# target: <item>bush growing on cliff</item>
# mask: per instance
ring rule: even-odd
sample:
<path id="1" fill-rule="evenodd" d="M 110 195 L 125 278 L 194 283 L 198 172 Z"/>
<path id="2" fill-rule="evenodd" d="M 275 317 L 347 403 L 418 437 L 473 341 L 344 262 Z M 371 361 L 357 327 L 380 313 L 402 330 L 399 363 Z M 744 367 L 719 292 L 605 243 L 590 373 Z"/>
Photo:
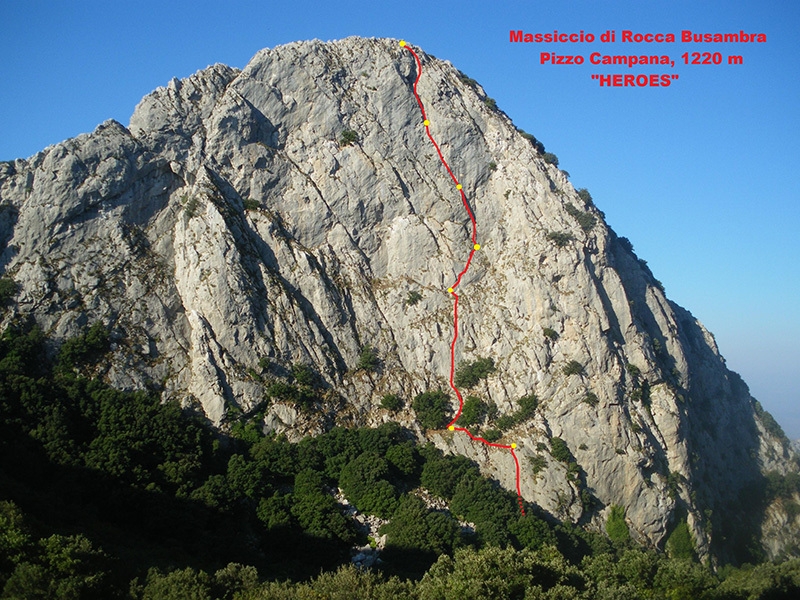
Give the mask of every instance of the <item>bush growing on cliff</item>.
<path id="1" fill-rule="evenodd" d="M 482 379 L 484 379 L 496 370 L 494 360 L 490 358 L 480 358 L 471 362 L 464 361 L 460 363 L 455 373 L 454 382 L 457 388 L 470 388 L 475 386 Z"/>
<path id="2" fill-rule="evenodd" d="M 316 381 L 315 373 L 311 367 L 303 363 L 293 363 L 291 369 L 293 378 L 298 385 L 308 386 L 310 387 L 314 385 Z"/>
<path id="3" fill-rule="evenodd" d="M 637 379 L 641 374 L 641 370 L 636 366 L 630 363 L 626 363 L 626 369 L 631 376 L 632 378 Z"/>
<path id="4" fill-rule="evenodd" d="M 488 442 L 493 443 L 497 441 L 502 437 L 502 433 L 499 429 L 493 428 L 489 428 L 481 432 L 481 436 Z"/>
<path id="5" fill-rule="evenodd" d="M 535 455 L 528 458 L 531 470 L 534 475 L 538 474 L 541 471 L 547 466 L 546 458 L 542 455 Z"/>
<path id="6" fill-rule="evenodd" d="M 633 245 L 627 237 L 622 236 L 617 238 L 619 245 L 626 251 L 630 253 L 635 253 Z"/>
<path id="7" fill-rule="evenodd" d="M 582 374 L 584 367 L 580 362 L 574 360 L 570 360 L 563 368 L 563 373 L 568 376 L 573 375 Z"/>
<path id="8" fill-rule="evenodd" d="M 550 439 L 551 453 L 554 459 L 567 464 L 574 460 L 572 455 L 565 441 L 557 436 Z"/>
<path id="9" fill-rule="evenodd" d="M 418 303 L 422 298 L 422 294 L 417 291 L 410 291 L 405 302 L 405 305 L 412 306 Z"/>
<path id="10" fill-rule="evenodd" d="M 780 425 L 768 411 L 766 411 L 758 400 L 753 400 L 753 406 L 755 414 L 756 414 L 764 427 L 769 433 L 783 441 L 789 441 Z"/>
<path id="11" fill-rule="evenodd" d="M 1 278 L 0 279 L 0 308 L 5 307 L 17 293 L 19 289 L 18 285 L 14 280 L 6 276 Z"/>
<path id="12" fill-rule="evenodd" d="M 517 402 L 519 407 L 515 415 L 515 420 L 518 422 L 522 422 L 533 417 L 538 406 L 538 399 L 533 393 L 520 398 Z"/>
<path id="13" fill-rule="evenodd" d="M 587 188 L 580 188 L 576 191 L 578 196 L 583 202 L 585 206 L 593 206 L 593 199 L 590 193 Z"/>
<path id="14" fill-rule="evenodd" d="M 539 154 L 544 154 L 545 150 L 544 144 L 531 134 L 521 129 L 518 129 L 519 133 L 527 140 L 531 143 Z"/>
<path id="15" fill-rule="evenodd" d="M 559 338 L 559 334 L 553 329 L 548 327 L 544 327 L 546 328 L 543 328 L 543 333 L 545 337 L 549 339 L 554 341 L 558 339 Z"/>
<path id="16" fill-rule="evenodd" d="M 610 512 L 606 524 L 606 531 L 609 537 L 612 541 L 620 544 L 629 541 L 630 537 L 629 529 L 625 517 L 626 511 L 624 507 L 617 505 L 611 505 Z"/>
<path id="17" fill-rule="evenodd" d="M 339 142 L 342 147 L 348 146 L 355 143 L 359 141 L 359 137 L 356 131 L 349 129 L 345 129 L 341 134 Z"/>
<path id="18" fill-rule="evenodd" d="M 196 213 L 199 203 L 196 197 L 183 196 L 182 198 L 185 201 L 184 212 L 188 219 L 190 219 L 194 217 Z"/>
<path id="19" fill-rule="evenodd" d="M 381 402 L 381 407 L 390 411 L 394 412 L 398 410 L 402 407 L 403 403 L 402 399 L 396 394 L 387 394 L 382 397 Z"/>
<path id="20" fill-rule="evenodd" d="M 671 533 L 667 539 L 666 546 L 667 553 L 671 558 L 689 560 L 696 558 L 693 539 L 687 523 L 686 519 L 682 519 Z"/>
<path id="21" fill-rule="evenodd" d="M 473 88 L 477 87 L 478 83 L 476 80 L 468 76 L 462 72 L 459 72 L 458 79 L 463 83 L 468 86 Z"/>
<path id="22" fill-rule="evenodd" d="M 554 153 L 548 152 L 543 153 L 543 160 L 548 164 L 558 167 L 559 163 L 558 157 Z"/>
<path id="23" fill-rule="evenodd" d="M 585 233 L 593 229 L 597 221 L 595 217 L 591 214 L 578 209 L 571 204 L 566 204 L 565 209 L 578 223 Z"/>
<path id="24" fill-rule="evenodd" d="M 369 345 L 365 345 L 360 352 L 357 367 L 358 370 L 375 371 L 378 367 L 380 363 L 377 352 L 374 348 Z"/>
<path id="25" fill-rule="evenodd" d="M 58 356 L 58 365 L 60 369 L 71 370 L 99 357 L 109 349 L 109 337 L 108 332 L 101 322 L 97 322 L 77 337 L 66 340 L 60 348 Z"/>
<path id="26" fill-rule="evenodd" d="M 246 211 L 257 210 L 260 208 L 260 203 L 256 200 L 249 198 L 243 199 L 243 206 Z"/>
<path id="27" fill-rule="evenodd" d="M 565 247 L 569 242 L 574 240 L 574 237 L 570 233 L 566 232 L 559 232 L 551 231 L 546 234 L 546 239 L 554 243 L 558 247 Z"/>

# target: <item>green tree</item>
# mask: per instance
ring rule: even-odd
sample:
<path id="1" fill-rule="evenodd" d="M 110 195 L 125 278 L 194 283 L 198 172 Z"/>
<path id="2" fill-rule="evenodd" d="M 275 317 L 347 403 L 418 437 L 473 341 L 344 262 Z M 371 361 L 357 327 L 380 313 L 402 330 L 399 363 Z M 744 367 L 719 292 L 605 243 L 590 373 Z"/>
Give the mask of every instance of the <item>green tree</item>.
<path id="1" fill-rule="evenodd" d="M 18 285 L 11 277 L 6 276 L 0 278 L 0 307 L 4 307 L 8 305 L 13 298 L 17 293 L 19 289 Z"/>
<path id="2" fill-rule="evenodd" d="M 421 483 L 430 493 L 445 499 L 451 499 L 461 479 L 468 474 L 476 476 L 479 472 L 477 466 L 464 456 L 456 455 L 442 456 L 440 451 L 431 446 L 422 450 L 427 457 L 423 465 L 421 476 Z"/>
<path id="3" fill-rule="evenodd" d="M 278 478 L 293 479 L 298 471 L 298 446 L 287 441 L 285 437 L 266 437 L 251 446 L 249 451 L 251 456 L 262 468 Z"/>
<path id="4" fill-rule="evenodd" d="M 218 570 L 214 575 L 212 589 L 212 597 L 222 600 L 232 600 L 236 597 L 242 598 L 235 595 L 256 591 L 259 584 L 259 578 L 257 569 L 252 566 L 235 563 L 230 563 L 223 568 Z"/>
<path id="5" fill-rule="evenodd" d="M 287 383 L 282 381 L 276 381 L 269 385 L 266 391 L 268 396 L 278 400 L 296 402 L 299 396 L 299 391 L 296 386 Z"/>
<path id="6" fill-rule="evenodd" d="M 658 570 L 654 578 L 653 586 L 662 596 L 672 600 L 694 600 L 700 598 L 708 598 L 718 582 L 708 568 L 690 560 L 683 560 L 669 559 L 660 561 Z"/>
<path id="7" fill-rule="evenodd" d="M 693 538 L 689 529 L 687 521 L 683 518 L 677 525 L 667 538 L 666 547 L 667 554 L 672 558 L 679 559 L 692 559 L 696 558 Z"/>
<path id="8" fill-rule="evenodd" d="M 511 548 L 488 547 L 480 550 L 469 548 L 458 549 L 452 558 L 446 555 L 441 556 L 418 585 L 418 593 L 421 598 L 438 598 L 449 600 L 476 598 L 507 600 L 521 598 L 536 598 L 569 599 L 581 597 L 581 590 L 585 585 L 585 581 L 579 570 L 571 565 L 552 547 L 545 547 L 535 552 L 528 550 L 516 551 Z"/>
<path id="9" fill-rule="evenodd" d="M 60 599 L 109 597 L 112 591 L 109 569 L 111 561 L 103 552 L 92 547 L 91 542 L 82 535 L 70 536 L 52 535 L 38 541 L 29 561 L 18 563 L 6 581 L 3 591 L 3 597 L 10 598 Z"/>
<path id="10" fill-rule="evenodd" d="M 339 485 L 350 502 L 364 512 L 386 518 L 390 517 L 396 507 L 396 490 L 388 480 L 388 462 L 376 452 L 365 452 L 347 464 L 342 470 L 339 481 Z"/>
<path id="11" fill-rule="evenodd" d="M 247 461 L 243 455 L 238 454 L 234 454 L 229 460 L 227 468 L 227 486 L 233 497 L 237 498 L 246 497 L 251 499 L 255 499 L 260 496 L 263 488 L 263 473 L 258 463 L 251 461 Z"/>
<path id="12" fill-rule="evenodd" d="M 58 356 L 58 364 L 61 369 L 69 371 L 99 357 L 108 350 L 109 344 L 108 330 L 98 321 L 78 336 L 65 341 L 60 348 Z"/>
<path id="13" fill-rule="evenodd" d="M 613 542 L 620 543 L 624 543 L 628 542 L 630 538 L 630 534 L 625 515 L 626 511 L 624 507 L 617 505 L 611 505 L 610 512 L 606 524 L 606 531 L 609 537 Z"/>
<path id="14" fill-rule="evenodd" d="M 408 440 L 404 442 L 390 446 L 387 450 L 385 456 L 386 460 L 403 476 L 409 477 L 418 471 L 418 455 L 416 451 L 414 441 Z"/>
<path id="15" fill-rule="evenodd" d="M 276 493 L 268 498 L 261 498 L 257 508 L 256 515 L 268 530 L 288 527 L 292 524 L 291 511 L 291 498 L 287 495 L 280 495 Z"/>
<path id="16" fill-rule="evenodd" d="M 481 436 L 488 442 L 493 443 L 497 441 L 502 437 L 502 433 L 499 429 L 493 428 L 484 429 L 481 433 Z"/>
<path id="17" fill-rule="evenodd" d="M 645 596 L 652 591 L 654 579 L 660 564 L 664 557 L 650 550 L 645 550 L 638 548 L 629 548 L 621 552 L 618 556 L 615 571 L 618 580 L 632 585 Z"/>
<path id="18" fill-rule="evenodd" d="M 355 598 L 369 600 L 416 600 L 417 596 L 412 590 L 413 582 L 401 581 L 395 576 L 386 581 L 375 571 L 364 570 L 350 564 L 341 567 L 335 571 L 323 573 L 310 582 L 295 585 L 271 583 L 263 588 L 263 595 L 257 595 L 252 600 L 263 598 L 279 600 L 321 599 L 330 600 L 351 600 Z"/>
<path id="19" fill-rule="evenodd" d="M 210 508 L 222 510 L 227 510 L 235 499 L 234 495 L 229 488 L 227 480 L 225 476 L 220 474 L 210 475 L 203 484 L 191 492 L 190 497 L 193 501 L 201 502 Z"/>
<path id="20" fill-rule="evenodd" d="M 429 510 L 421 499 L 412 495 L 406 495 L 401 500 L 391 521 L 381 528 L 380 533 L 387 534 L 387 550 L 398 549 L 406 551 L 418 551 L 434 553 L 436 555 L 452 552 L 453 548 L 458 544 L 460 527 L 457 522 L 443 513 Z"/>
<path id="21" fill-rule="evenodd" d="M 432 392 L 425 392 L 418 395 L 412 400 L 412 407 L 417 415 L 417 419 L 422 427 L 426 429 L 439 429 L 445 426 L 448 420 L 450 409 L 450 404 L 448 396 L 443 391 L 436 391 Z"/>
<path id="22" fill-rule="evenodd" d="M 509 523 L 509 529 L 516 539 L 520 547 L 536 550 L 546 545 L 556 546 L 557 542 L 557 538 L 555 534 L 545 521 L 532 514 L 517 517 Z"/>
<path id="23" fill-rule="evenodd" d="M 316 446 L 324 462 L 326 476 L 339 480 L 342 468 L 349 462 L 362 452 L 362 446 L 359 441 L 358 432 L 340 427 L 335 427 L 316 440 Z"/>
<path id="24" fill-rule="evenodd" d="M 23 516 L 17 505 L 9 501 L 0 501 L 0 573 L 8 573 L 12 571 L 14 566 L 22 560 L 26 549 L 31 540 L 23 521 Z M 2 583 L 2 576 L 0 576 L 0 586 Z"/>
<path id="25" fill-rule="evenodd" d="M 501 546 L 507 545 L 510 541 L 510 535 L 508 529 L 508 523 L 513 521 L 516 517 L 518 510 L 515 497 L 484 477 L 468 474 L 459 481 L 450 503 L 450 509 L 456 515 L 469 522 L 475 523 L 478 536 L 483 543 L 494 544 Z"/>
<path id="26" fill-rule="evenodd" d="M 488 408 L 485 402 L 474 396 L 467 396 L 464 401 L 460 418 L 460 422 L 465 426 L 469 426 L 477 424 L 481 422 L 485 416 Z"/>
<path id="27" fill-rule="evenodd" d="M 309 469 L 305 469 L 296 475 L 293 495 L 294 501 L 291 512 L 305 532 L 312 536 L 327 540 L 339 540 L 349 545 L 356 539 L 352 524 L 342 515 L 334 498 L 330 495 L 324 492 L 324 479 L 322 474 Z"/>
<path id="28" fill-rule="evenodd" d="M 148 573 L 145 584 L 140 596 L 141 600 L 212 600 L 211 592 L 212 580 L 204 571 L 196 571 L 188 567 L 184 569 L 163 573 L 156 569 L 151 569 Z"/>
<path id="29" fill-rule="evenodd" d="M 779 564 L 768 563 L 757 565 L 745 565 L 738 569 L 728 569 L 723 581 L 717 589 L 717 596 L 724 599 L 755 598 L 761 599 L 780 598 L 793 598 L 800 597 L 800 559 L 795 558 Z"/>
<path id="30" fill-rule="evenodd" d="M 514 426 L 517 422 L 514 415 L 504 415 L 495 419 L 495 424 L 498 431 L 503 432 L 508 430 Z"/>

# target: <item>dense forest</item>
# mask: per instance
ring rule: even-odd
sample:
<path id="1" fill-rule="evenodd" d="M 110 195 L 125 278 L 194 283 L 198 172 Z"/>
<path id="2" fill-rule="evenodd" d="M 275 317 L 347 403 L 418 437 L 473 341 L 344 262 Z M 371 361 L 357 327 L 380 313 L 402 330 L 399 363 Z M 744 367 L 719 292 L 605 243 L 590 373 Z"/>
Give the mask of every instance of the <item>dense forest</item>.
<path id="1" fill-rule="evenodd" d="M 108 332 L 98 324 L 57 348 L 34 323 L 10 325 L 0 339 L 0 598 L 262 599 L 271 598 L 470 598 L 729 599 L 797 597 L 800 586 L 800 560 L 712 569 L 697 560 L 688 528 L 677 526 L 663 551 L 639 547 L 632 542 L 622 507 L 613 507 L 604 533 L 592 533 L 571 524 L 555 522 L 529 504 L 521 517 L 515 496 L 481 475 L 475 465 L 462 456 L 446 456 L 431 445 L 420 445 L 411 433 L 392 421 L 377 428 L 335 429 L 293 444 L 280 437 L 262 435 L 260 424 L 266 404 L 246 415 L 235 411 L 223 434 L 209 427 L 197 410 L 161 400 L 157 389 L 124 393 L 102 382 L 102 358 L 109 348 Z M 384 520 L 379 532 L 388 540 L 377 564 L 369 570 L 351 565 L 352 548 L 376 544 L 353 515 L 352 507 Z M 299 366 L 285 388 L 300 390 L 296 402 L 314 403 L 314 374 Z M 340 489 L 351 506 L 336 499 Z"/>

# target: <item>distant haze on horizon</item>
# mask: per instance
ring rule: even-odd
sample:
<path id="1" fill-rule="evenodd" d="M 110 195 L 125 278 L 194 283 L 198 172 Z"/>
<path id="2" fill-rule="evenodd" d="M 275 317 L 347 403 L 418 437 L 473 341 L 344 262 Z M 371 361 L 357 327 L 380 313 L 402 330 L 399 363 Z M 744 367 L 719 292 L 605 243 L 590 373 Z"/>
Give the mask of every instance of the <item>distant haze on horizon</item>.
<path id="1" fill-rule="evenodd" d="M 791 438 L 800 438 L 800 409 L 795 374 L 800 366 L 800 264 L 795 256 L 800 248 L 800 181 L 796 175 L 800 149 L 800 42 L 795 28 L 800 21 L 800 4 L 771 0 L 757 4 L 746 0 L 677 1 L 658 5 L 634 0 L 582 0 L 534 6 L 529 2 L 403 2 L 388 6 L 345 1 L 323 5 L 317 2 L 158 3 L 146 0 L 133 5 L 97 2 L 8 5 L 0 29 L 0 49 L 7 58 L 0 67 L 0 161 L 29 156 L 51 144 L 93 129 L 110 117 L 126 125 L 137 102 L 154 88 L 218 62 L 241 68 L 259 49 L 303 39 L 337 39 L 352 35 L 401 38 L 429 53 L 449 61 L 478 82 L 518 126 L 539 138 L 570 173 L 575 187 L 587 187 L 615 232 L 630 239 L 640 257 L 645 259 L 671 299 L 692 312 L 715 336 L 729 367 L 742 375 L 754 395 L 777 419 Z M 600 88 L 590 77 L 599 67 L 539 64 L 540 50 L 562 53 L 669 54 L 680 78 L 665 89 Z M 558 44 L 511 44 L 509 30 L 533 32 L 631 30 L 638 32 L 763 32 L 768 42 L 759 44 Z M 677 65 L 682 53 L 695 50 L 742 56 L 743 65 Z M 623 72 L 662 72 L 651 67 Z"/>

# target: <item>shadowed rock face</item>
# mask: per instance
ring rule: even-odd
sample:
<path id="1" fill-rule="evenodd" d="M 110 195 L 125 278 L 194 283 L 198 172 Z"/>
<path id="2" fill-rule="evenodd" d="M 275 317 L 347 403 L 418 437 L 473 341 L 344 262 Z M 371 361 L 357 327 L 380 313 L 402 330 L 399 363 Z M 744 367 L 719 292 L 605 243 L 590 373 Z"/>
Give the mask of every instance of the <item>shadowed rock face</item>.
<path id="1" fill-rule="evenodd" d="M 157 90 L 140 101 L 127 128 L 113 121 L 26 159 L 0 164 L 0 263 L 21 288 L 5 320 L 29 313 L 51 334 L 63 338 L 100 319 L 116 339 L 105 377 L 120 388 L 158 387 L 165 399 L 198 400 L 211 422 L 221 425 L 231 406 L 247 410 L 262 402 L 269 379 L 286 376 L 294 362 L 310 364 L 320 377 L 320 401 L 309 411 L 275 401 L 264 422 L 296 438 L 336 425 L 376 424 L 393 417 L 446 450 L 469 456 L 506 488 L 515 488 L 511 455 L 475 444 L 459 433 L 420 431 L 409 405 L 415 393 L 447 387 L 453 302 L 446 290 L 470 253 L 469 222 L 457 192 L 426 137 L 411 89 L 417 66 L 395 40 L 349 38 L 338 42 L 301 42 L 259 52 L 242 71 L 218 64 Z M 491 356 L 498 370 L 467 393 L 495 403 L 500 415 L 514 413 L 518 398 L 535 393 L 541 401 L 535 416 L 504 433 L 519 445 L 523 496 L 559 518 L 602 526 L 608 505 L 625 505 L 632 530 L 639 539 L 660 545 L 680 514 L 686 514 L 701 555 L 728 556 L 734 539 L 724 525 L 753 511 L 744 500 L 766 471 L 791 469 L 784 443 L 764 429 L 745 384 L 725 366 L 713 338 L 690 313 L 670 302 L 649 270 L 604 222 L 602 213 L 580 199 L 562 171 L 548 164 L 505 114 L 489 108 L 483 90 L 449 64 L 422 54 L 423 74 L 418 87 L 435 134 L 476 215 L 481 248 L 462 283 L 457 361 Z M 774 505 L 762 541 L 774 555 L 787 540 L 784 515 Z M 583 471 L 576 479 L 546 451 L 551 437 L 563 438 Z M 355 371 L 362 346 L 375 347 L 382 362 L 377 372 Z M 378 403 L 390 391 L 406 399 L 406 408 L 391 416 Z M 583 487 L 597 499 L 590 511 L 580 502 Z M 543 455 L 546 466 L 534 475 L 529 458 Z M 580 374 L 563 373 L 570 360 L 583 366 Z M 357 142 L 341 144 L 344 130 L 355 131 Z M 270 369 L 259 378 L 261 358 L 269 357 Z M 417 303 L 406 302 L 411 291 L 422 295 Z"/>

